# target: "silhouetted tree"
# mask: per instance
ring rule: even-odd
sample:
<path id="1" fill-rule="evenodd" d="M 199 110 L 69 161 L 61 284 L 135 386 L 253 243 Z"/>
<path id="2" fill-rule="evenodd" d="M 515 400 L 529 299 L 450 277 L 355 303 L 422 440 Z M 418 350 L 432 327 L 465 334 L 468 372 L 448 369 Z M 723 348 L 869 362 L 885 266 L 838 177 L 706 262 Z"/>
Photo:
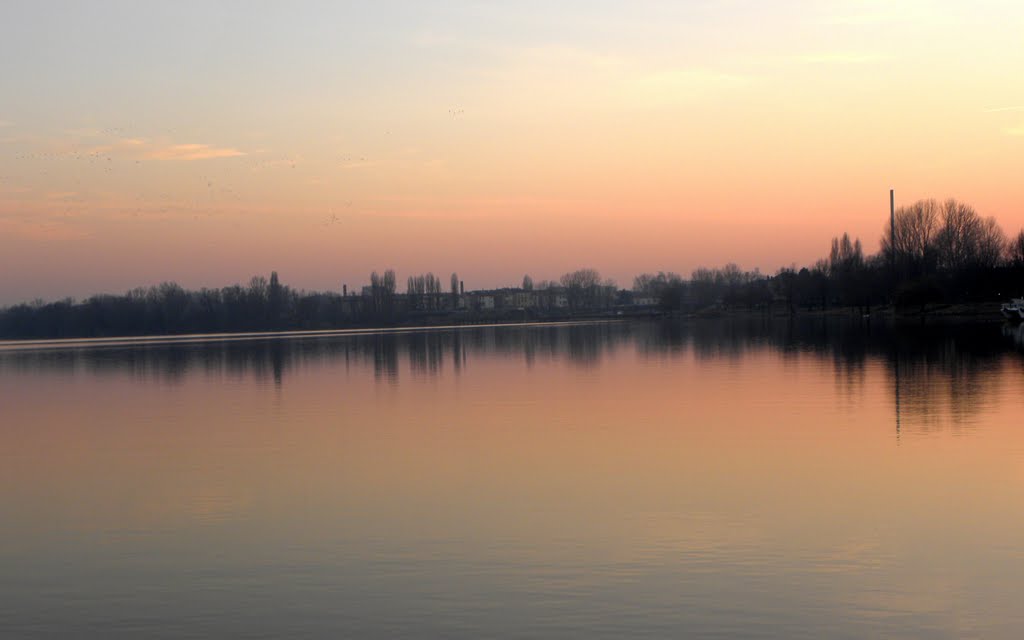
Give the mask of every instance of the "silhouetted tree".
<path id="1" fill-rule="evenodd" d="M 977 268 L 995 268 L 1004 250 L 1005 237 L 994 218 L 983 219 L 968 205 L 949 198 L 941 207 L 941 226 L 935 237 L 936 250 L 939 267 L 949 272 L 958 273 Z"/>
<path id="2" fill-rule="evenodd" d="M 920 200 L 909 206 L 898 208 L 895 213 L 894 245 L 890 240 L 890 231 L 887 227 L 881 241 L 881 250 L 896 267 L 898 274 L 904 277 L 917 277 L 933 271 L 936 262 L 935 238 L 939 228 L 939 204 L 934 200 Z"/>
<path id="3" fill-rule="evenodd" d="M 384 311 L 384 290 L 383 279 L 376 271 L 372 271 L 370 279 L 370 292 L 372 312 L 376 315 L 381 315 Z"/>
<path id="4" fill-rule="evenodd" d="M 680 275 L 672 272 L 659 272 L 655 274 L 644 273 L 634 277 L 633 290 L 638 293 L 656 298 L 660 307 L 667 311 L 681 309 L 685 303 L 687 286 Z"/>
<path id="5" fill-rule="evenodd" d="M 268 287 L 267 295 L 269 326 L 273 328 L 278 328 L 282 325 L 285 300 L 286 293 L 281 285 L 276 271 L 272 271 Z"/>
<path id="6" fill-rule="evenodd" d="M 584 307 L 594 306 L 600 298 L 601 278 L 599 273 L 596 269 L 586 268 L 564 274 L 559 281 L 565 289 L 570 308 L 575 310 Z"/>
<path id="7" fill-rule="evenodd" d="M 989 217 L 982 220 L 982 228 L 978 247 L 977 266 L 982 269 L 991 269 L 999 266 L 1003 259 L 1008 243 L 1006 236 L 994 217 Z"/>
<path id="8" fill-rule="evenodd" d="M 394 296 L 396 289 L 396 275 L 394 269 L 387 269 L 382 279 L 382 288 L 384 312 L 390 317 L 393 313 L 394 305 Z"/>
<path id="9" fill-rule="evenodd" d="M 1021 230 L 1006 246 L 1006 258 L 1008 263 L 1012 266 L 1018 268 L 1024 268 L 1024 230 Z"/>
<path id="10" fill-rule="evenodd" d="M 703 267 L 699 267 L 692 272 L 690 281 L 692 296 L 696 304 L 700 307 L 706 307 L 719 302 L 720 293 L 719 288 L 716 284 L 716 275 L 714 271 Z"/>
<path id="11" fill-rule="evenodd" d="M 832 288 L 836 293 L 836 302 L 842 305 L 868 307 L 868 302 L 866 298 L 867 275 L 861 242 L 857 239 L 851 242 L 849 235 L 845 232 L 841 237 L 833 238 L 827 270 L 832 283 Z"/>

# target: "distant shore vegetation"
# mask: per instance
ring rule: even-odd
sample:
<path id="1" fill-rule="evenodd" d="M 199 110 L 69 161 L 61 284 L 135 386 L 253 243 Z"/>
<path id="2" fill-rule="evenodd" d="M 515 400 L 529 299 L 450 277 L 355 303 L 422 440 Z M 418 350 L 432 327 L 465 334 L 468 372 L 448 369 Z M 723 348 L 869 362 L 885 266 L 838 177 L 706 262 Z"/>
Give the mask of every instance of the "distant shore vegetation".
<path id="1" fill-rule="evenodd" d="M 640 273 L 627 290 L 590 267 L 566 273 L 557 280 L 536 282 L 527 274 L 515 287 L 467 291 L 456 272 L 445 280 L 430 273 L 407 276 L 403 292 L 393 269 L 370 273 L 369 284 L 350 291 L 347 284 L 332 292 L 299 291 L 281 283 L 277 273 L 253 277 L 248 284 L 190 291 L 173 282 L 132 290 L 122 295 L 94 295 L 84 300 L 36 301 L 0 309 L 0 339 L 28 339 L 287 330 L 495 321 L 562 319 L 580 317 L 694 313 L 735 310 L 762 310 L 793 314 L 810 311 L 848 308 L 865 314 L 882 304 L 913 311 L 934 304 L 974 303 L 1021 295 L 1024 290 L 1024 230 L 1009 240 L 994 218 L 980 216 L 970 205 L 952 199 L 944 201 L 922 200 L 896 210 L 893 225 L 886 220 L 878 254 L 864 255 L 861 241 L 846 234 L 833 238 L 828 254 L 810 266 L 781 268 L 773 275 L 744 270 L 732 262 L 720 268 L 696 268 L 687 279 L 674 272 Z"/>

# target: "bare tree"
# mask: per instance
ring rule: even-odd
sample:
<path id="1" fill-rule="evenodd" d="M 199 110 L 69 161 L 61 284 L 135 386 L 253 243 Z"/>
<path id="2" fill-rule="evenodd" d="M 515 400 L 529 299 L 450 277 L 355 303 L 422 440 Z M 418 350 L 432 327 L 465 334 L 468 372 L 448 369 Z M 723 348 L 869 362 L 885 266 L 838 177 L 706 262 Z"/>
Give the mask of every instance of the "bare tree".
<path id="1" fill-rule="evenodd" d="M 636 293 L 655 297 L 662 308 L 669 310 L 681 308 L 686 296 L 687 286 L 679 274 L 672 272 L 659 272 L 655 274 L 643 273 L 634 278 L 633 289 Z"/>
<path id="2" fill-rule="evenodd" d="M 654 294 L 657 287 L 657 276 L 649 273 L 644 273 L 634 277 L 633 288 L 633 292 L 648 294 Z"/>
<path id="3" fill-rule="evenodd" d="M 387 269 L 382 277 L 375 270 L 371 274 L 371 284 L 370 288 L 371 300 L 371 306 L 374 313 L 381 314 L 390 314 L 393 309 L 393 303 L 396 286 L 396 276 L 393 269 Z"/>
<path id="4" fill-rule="evenodd" d="M 833 238 L 829 259 L 829 272 L 834 276 L 852 271 L 863 266 L 864 260 L 862 245 L 858 238 L 852 243 L 848 234 L 844 232 L 841 238 Z"/>
<path id="5" fill-rule="evenodd" d="M 881 249 L 883 254 L 897 265 L 902 271 L 918 273 L 930 270 L 935 260 L 935 239 L 939 225 L 939 204 L 934 200 L 918 200 L 912 205 L 896 209 L 895 216 L 894 242 L 890 242 L 890 234 L 888 228 L 881 240 Z"/>
<path id="6" fill-rule="evenodd" d="M 612 306 L 616 298 L 616 294 L 618 290 L 617 282 L 611 278 L 606 278 L 602 283 L 598 292 L 598 305 L 605 307 Z"/>
<path id="7" fill-rule="evenodd" d="M 598 301 L 601 282 L 601 278 L 599 272 L 591 267 L 564 274 L 560 279 L 561 285 L 565 288 L 570 307 L 574 309 L 584 306 L 591 306 Z"/>
<path id="8" fill-rule="evenodd" d="M 396 275 L 394 269 L 387 269 L 384 274 L 382 281 L 383 301 L 383 310 L 390 315 L 393 310 L 394 295 L 396 290 Z"/>
<path id="9" fill-rule="evenodd" d="M 730 289 L 734 289 L 745 282 L 745 274 L 736 263 L 729 263 L 724 266 L 720 272 L 720 277 L 723 284 Z"/>
<path id="10" fill-rule="evenodd" d="M 989 217 L 982 220 L 982 227 L 978 245 L 977 266 L 984 269 L 990 269 L 996 267 L 1001 263 L 1008 244 L 1005 234 L 994 217 Z"/>
<path id="11" fill-rule="evenodd" d="M 522 282 L 522 289 L 525 291 L 532 291 L 534 287 L 534 283 L 532 278 L 528 274 L 524 276 Z"/>
<path id="12" fill-rule="evenodd" d="M 952 199 L 943 202 L 941 213 L 941 226 L 935 238 L 936 250 L 939 268 L 956 273 L 975 268 L 992 268 L 998 265 L 1006 244 L 1005 236 L 994 218 L 983 218 L 970 206 Z"/>
<path id="13" fill-rule="evenodd" d="M 941 225 L 935 239 L 939 267 L 951 271 L 963 270 L 975 262 L 981 231 L 981 220 L 975 210 L 966 204 L 949 199 L 941 206 Z"/>
<path id="14" fill-rule="evenodd" d="M 279 277 L 276 271 L 272 271 L 267 291 L 269 320 L 272 327 L 276 329 L 282 320 L 283 309 L 285 300 L 286 292 L 279 281 Z"/>
<path id="15" fill-rule="evenodd" d="M 370 278 L 370 303 L 373 313 L 381 313 L 383 304 L 382 279 L 380 275 L 376 271 L 372 271 Z"/>
<path id="16" fill-rule="evenodd" d="M 716 303 L 720 294 L 718 286 L 716 282 L 716 271 L 704 267 L 700 267 L 691 272 L 691 289 L 694 300 L 699 306 L 707 306 Z"/>
<path id="17" fill-rule="evenodd" d="M 1024 230 L 1022 230 L 1007 244 L 1006 253 L 1007 260 L 1011 265 L 1019 268 L 1024 266 Z"/>

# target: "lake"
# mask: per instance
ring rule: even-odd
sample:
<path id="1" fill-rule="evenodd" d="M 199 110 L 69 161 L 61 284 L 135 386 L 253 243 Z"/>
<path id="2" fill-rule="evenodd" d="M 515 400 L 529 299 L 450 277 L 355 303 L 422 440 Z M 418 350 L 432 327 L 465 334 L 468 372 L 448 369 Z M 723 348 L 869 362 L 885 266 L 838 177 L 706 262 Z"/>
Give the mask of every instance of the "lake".
<path id="1" fill-rule="evenodd" d="M 701 638 L 1016 638 L 1024 627 L 1019 595 L 1024 572 L 1024 335 L 1000 324 L 902 324 L 814 318 L 793 321 L 750 318 L 683 322 L 617 322 L 251 337 L 0 346 L 0 636 L 16 638 L 561 638 L 688 637 Z"/>

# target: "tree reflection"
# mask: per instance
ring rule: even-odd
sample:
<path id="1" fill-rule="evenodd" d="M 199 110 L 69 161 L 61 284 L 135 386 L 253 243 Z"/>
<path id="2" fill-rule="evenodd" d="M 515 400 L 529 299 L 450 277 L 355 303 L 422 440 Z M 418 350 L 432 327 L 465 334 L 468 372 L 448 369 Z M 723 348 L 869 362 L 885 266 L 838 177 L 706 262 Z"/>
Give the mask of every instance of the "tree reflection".
<path id="1" fill-rule="evenodd" d="M 691 357 L 698 362 L 737 361 L 754 353 L 769 353 L 795 363 L 809 358 L 832 368 L 840 397 L 854 399 L 864 390 L 868 367 L 880 367 L 893 396 L 894 428 L 925 433 L 940 429 L 966 429 L 1000 393 L 1003 378 L 992 374 L 1011 364 L 1021 368 L 1024 328 L 986 324 L 870 322 L 860 317 L 804 317 L 773 319 L 761 315 L 710 320 L 663 322 L 602 322 L 567 324 L 492 326 L 385 332 L 331 333 L 306 336 L 142 344 L 122 343 L 90 347 L 0 351 L 0 370 L 65 374 L 124 375 L 174 385 L 196 374 L 212 380 L 225 377 L 248 377 L 285 386 L 292 372 L 310 367 L 366 368 L 382 383 L 397 384 L 403 370 L 414 379 L 470 373 L 475 359 L 499 357 L 520 359 L 526 367 L 559 360 L 583 368 L 599 367 L 610 354 L 635 352 L 641 359 Z"/>
<path id="2" fill-rule="evenodd" d="M 875 363 L 883 365 L 887 382 L 893 393 L 894 412 L 901 426 L 927 432 L 948 427 L 960 430 L 968 428 L 977 415 L 999 395 L 1003 378 L 989 374 L 1021 358 L 1011 352 L 1015 343 L 1018 352 L 1024 348 L 1024 329 L 987 323 L 930 322 L 870 322 L 862 318 L 821 316 L 787 319 L 751 317 L 663 325 L 655 330 L 637 334 L 638 351 L 649 357 L 663 357 L 690 351 L 699 360 L 739 358 L 753 351 L 768 349 L 787 358 L 808 354 L 831 362 L 837 384 L 844 394 L 853 396 L 864 384 L 866 367 Z"/>
<path id="3" fill-rule="evenodd" d="M 135 344 L 130 342 L 51 348 L 0 350 L 0 368 L 23 373 L 38 371 L 72 374 L 82 372 L 97 375 L 122 375 L 173 384 L 199 372 L 206 376 L 251 377 L 281 385 L 293 370 L 307 366 L 353 364 L 371 367 L 377 380 L 395 383 L 404 367 L 415 377 L 441 376 L 449 366 L 454 374 L 461 374 L 476 356 L 520 356 L 528 363 L 543 359 L 563 359 L 576 366 L 591 367 L 598 365 L 603 355 L 630 340 L 634 328 L 624 322 L 550 325 L 468 327 L 438 330 L 325 334 L 294 337 L 261 337 L 248 340 L 229 339 L 188 342 Z"/>

